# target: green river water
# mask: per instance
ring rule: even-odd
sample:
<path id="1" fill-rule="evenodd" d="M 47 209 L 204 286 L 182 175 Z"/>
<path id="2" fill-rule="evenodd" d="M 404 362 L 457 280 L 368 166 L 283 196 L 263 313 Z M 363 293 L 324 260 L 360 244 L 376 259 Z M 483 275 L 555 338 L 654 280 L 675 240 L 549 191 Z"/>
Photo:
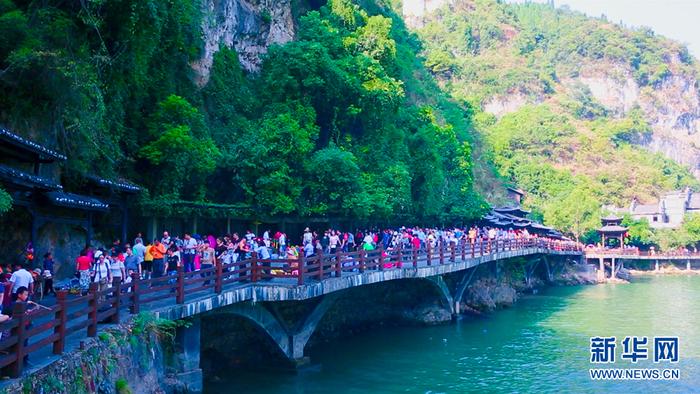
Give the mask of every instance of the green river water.
<path id="1" fill-rule="evenodd" d="M 638 277 L 628 284 L 546 288 L 535 295 L 525 295 L 511 308 L 498 311 L 483 318 L 465 318 L 449 325 L 430 327 L 386 328 L 307 349 L 313 364 L 297 374 L 271 373 L 235 374 L 218 383 L 205 385 L 205 393 L 405 393 L 520 392 L 544 393 L 567 392 L 659 393 L 700 392 L 700 276 Z M 616 363 L 610 366 L 617 368 L 679 368 L 681 373 L 680 381 L 592 381 L 589 376 L 590 360 L 590 336 L 614 336 L 618 338 Z M 679 336 L 679 364 L 641 361 L 636 366 L 628 360 L 620 360 L 621 339 L 626 336 Z"/>

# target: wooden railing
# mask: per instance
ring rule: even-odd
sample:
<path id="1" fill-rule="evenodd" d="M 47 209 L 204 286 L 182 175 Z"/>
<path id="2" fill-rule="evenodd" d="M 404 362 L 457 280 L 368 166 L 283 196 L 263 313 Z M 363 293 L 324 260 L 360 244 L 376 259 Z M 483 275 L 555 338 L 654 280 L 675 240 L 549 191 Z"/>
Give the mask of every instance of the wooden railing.
<path id="1" fill-rule="evenodd" d="M 51 345 L 53 354 L 62 354 L 65 349 L 66 337 L 84 329 L 88 337 L 96 336 L 99 323 L 119 323 L 121 314 L 138 314 L 146 305 L 155 308 L 175 304 L 184 304 L 187 295 L 203 296 L 207 293 L 221 293 L 226 285 L 246 284 L 285 278 L 298 285 L 313 283 L 326 278 L 359 273 L 452 263 L 505 251 L 512 251 L 536 247 L 553 251 L 582 251 L 581 244 L 538 238 L 479 240 L 474 242 L 444 243 L 435 248 L 415 249 L 379 249 L 368 251 L 338 252 L 334 254 L 319 254 L 309 257 L 301 256 L 297 259 L 259 259 L 254 252 L 249 259 L 225 264 L 217 262 L 216 266 L 193 272 L 184 272 L 181 266 L 167 276 L 143 280 L 136 274 L 132 275 L 130 283 L 117 285 L 100 291 L 96 283 L 92 283 L 87 294 L 69 300 L 67 290 L 57 290 L 57 303 L 50 307 L 40 306 L 28 311 L 26 303 L 19 302 L 15 304 L 12 313 L 13 318 L 0 325 L 0 332 L 4 333 L 0 342 L 0 368 L 6 368 L 6 374 L 12 377 L 20 376 L 25 365 L 25 357 Z"/>
<path id="2" fill-rule="evenodd" d="M 662 259 L 668 257 L 677 257 L 700 258 L 700 252 L 696 252 L 677 250 L 658 252 L 647 250 L 640 250 L 635 247 L 631 247 L 627 248 L 584 248 L 584 253 L 594 255 L 619 256 L 638 256 Z"/>

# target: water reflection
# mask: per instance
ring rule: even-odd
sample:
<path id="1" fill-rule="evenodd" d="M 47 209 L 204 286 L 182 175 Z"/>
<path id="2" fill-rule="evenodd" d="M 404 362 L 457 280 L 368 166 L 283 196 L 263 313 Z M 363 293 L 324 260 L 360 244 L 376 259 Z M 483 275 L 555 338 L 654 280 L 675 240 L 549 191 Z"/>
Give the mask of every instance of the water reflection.
<path id="1" fill-rule="evenodd" d="M 378 330 L 355 337 L 320 345 L 308 351 L 315 366 L 295 374 L 237 374 L 222 382 L 206 384 L 206 392 L 315 393 L 421 392 L 426 393 L 482 392 L 647 392 L 700 392 L 700 342 L 698 336 L 700 313 L 696 304 L 700 298 L 700 277 L 679 277 L 642 278 L 631 284 L 551 288 L 533 296 L 525 296 L 512 308 L 495 313 L 487 318 L 463 319 L 451 325 L 425 328 L 395 328 Z M 623 337 L 627 335 L 648 336 L 668 335 L 679 336 L 682 380 L 678 382 L 594 382 L 589 379 L 589 337 L 598 335 Z M 618 361 L 618 368 L 632 366 L 628 361 Z M 641 361 L 638 367 L 654 367 L 651 362 Z"/>

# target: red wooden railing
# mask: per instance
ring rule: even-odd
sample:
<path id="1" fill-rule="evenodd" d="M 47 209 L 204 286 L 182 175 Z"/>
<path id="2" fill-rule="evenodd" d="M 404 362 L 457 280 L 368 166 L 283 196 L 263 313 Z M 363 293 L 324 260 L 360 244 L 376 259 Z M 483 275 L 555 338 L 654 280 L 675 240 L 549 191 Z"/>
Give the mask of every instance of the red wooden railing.
<path id="1" fill-rule="evenodd" d="M 338 252 L 334 254 L 319 254 L 307 258 L 300 255 L 298 259 L 260 259 L 253 253 L 251 258 L 236 262 L 224 264 L 219 262 L 213 267 L 185 273 L 180 266 L 173 275 L 143 280 L 134 274 L 130 283 L 117 285 L 100 291 L 95 283 L 91 285 L 87 294 L 69 299 L 65 290 L 57 290 L 57 303 L 49 308 L 43 306 L 27 311 L 27 304 L 19 302 L 15 304 L 12 319 L 0 325 L 0 332 L 7 333 L 0 340 L 0 368 L 4 368 L 11 377 L 20 377 L 25 363 L 25 357 L 51 345 L 53 354 L 61 354 L 65 349 L 66 337 L 84 329 L 88 337 L 96 336 L 99 323 L 120 323 L 120 314 L 138 314 L 146 305 L 155 308 L 184 303 L 187 295 L 204 296 L 206 292 L 221 293 L 225 286 L 233 284 L 244 285 L 287 278 L 297 284 L 302 285 L 345 274 L 419 267 L 425 265 L 454 263 L 459 258 L 464 260 L 506 251 L 512 251 L 536 247 L 553 251 L 583 251 L 580 244 L 541 238 L 522 238 L 518 239 L 480 240 L 475 242 L 443 243 L 435 248 L 429 246 L 425 249 L 380 249 L 369 251 Z"/>
<path id="2" fill-rule="evenodd" d="M 634 247 L 628 247 L 624 248 L 585 248 L 584 251 L 587 254 L 613 256 L 638 256 L 662 259 L 668 257 L 681 257 L 696 258 L 700 257 L 700 252 L 695 252 L 680 250 L 674 250 L 662 252 L 657 252 L 648 250 L 644 251 Z"/>

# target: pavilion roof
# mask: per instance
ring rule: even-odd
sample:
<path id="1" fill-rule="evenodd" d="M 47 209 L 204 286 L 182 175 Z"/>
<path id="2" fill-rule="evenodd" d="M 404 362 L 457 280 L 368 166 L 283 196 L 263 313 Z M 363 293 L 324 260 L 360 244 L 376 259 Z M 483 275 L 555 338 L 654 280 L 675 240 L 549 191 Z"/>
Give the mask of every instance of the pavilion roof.
<path id="1" fill-rule="evenodd" d="M 96 198 L 77 194 L 58 191 L 44 193 L 51 203 L 55 205 L 70 208 L 99 211 L 107 211 L 110 205 Z"/>
<path id="2" fill-rule="evenodd" d="M 27 153 L 38 156 L 40 160 L 47 162 L 58 161 L 63 161 L 68 160 L 66 156 L 44 146 L 13 133 L 4 128 L 0 127 L 0 142 L 11 145 L 15 148 L 19 149 Z"/>
<path id="3" fill-rule="evenodd" d="M 10 184 L 30 189 L 55 190 L 61 190 L 63 186 L 49 179 L 32 174 L 7 166 L 0 164 L 0 180 L 7 184 Z"/>
<path id="4" fill-rule="evenodd" d="M 521 217 L 525 216 L 530 213 L 530 211 L 522 209 L 521 207 L 500 207 L 498 208 L 494 208 L 493 211 L 503 214 L 510 214 L 515 215 Z"/>
<path id="5" fill-rule="evenodd" d="M 622 226 L 614 225 L 606 225 L 597 230 L 598 232 L 603 233 L 623 233 L 628 231 L 628 228 Z"/>
<path id="6" fill-rule="evenodd" d="M 611 214 L 607 216 L 602 218 L 602 221 L 620 221 L 624 218 Z"/>

